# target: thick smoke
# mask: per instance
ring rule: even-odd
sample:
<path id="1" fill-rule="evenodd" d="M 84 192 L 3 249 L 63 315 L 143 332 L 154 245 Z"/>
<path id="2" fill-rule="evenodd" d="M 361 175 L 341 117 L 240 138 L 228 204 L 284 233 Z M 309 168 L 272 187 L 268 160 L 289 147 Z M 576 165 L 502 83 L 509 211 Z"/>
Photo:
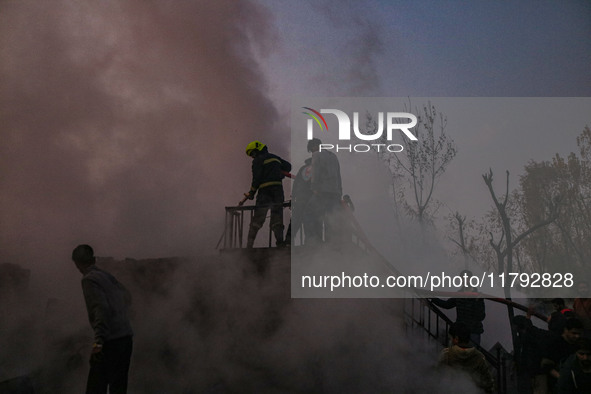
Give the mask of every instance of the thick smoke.
<path id="1" fill-rule="evenodd" d="M 90 334 L 79 284 L 79 276 L 68 256 L 77 243 L 92 243 L 99 256 L 136 257 L 199 256 L 193 259 L 146 262 L 100 260 L 128 286 L 134 297 L 135 350 L 131 373 L 132 389 L 141 393 L 182 392 L 378 392 L 401 388 L 407 392 L 424 392 L 438 386 L 438 375 L 429 369 L 435 354 L 410 345 L 410 338 L 403 336 L 398 300 L 290 300 L 288 265 L 273 266 L 263 278 L 245 261 L 208 256 L 223 229 L 223 205 L 234 205 L 249 185 L 250 165 L 243 148 L 252 139 L 262 139 L 275 152 L 287 158 L 288 131 L 268 97 L 258 61 L 271 50 L 275 36 L 266 10 L 248 1 L 157 1 L 46 2 L 0 1 L 0 136 L 0 261 L 29 268 L 31 284 L 27 293 L 2 293 L 2 335 L 0 379 L 26 375 L 44 384 L 44 392 L 79 392 L 84 383 Z M 357 80 L 370 91 L 376 84 L 371 67 Z M 366 34 L 379 45 L 374 29 L 367 28 Z M 369 56 L 379 53 L 380 45 L 371 46 Z M 420 380 L 421 373 L 429 373 L 434 380 Z"/>
<path id="2" fill-rule="evenodd" d="M 319 392 L 327 393 L 398 392 L 418 393 L 429 391 L 440 393 L 476 392 L 469 380 L 433 369 L 438 354 L 433 344 L 403 333 L 401 301 L 389 299 L 289 299 L 289 260 L 286 253 L 268 260 L 264 270 L 257 269 L 251 260 L 232 256 L 195 259 L 139 261 L 98 261 L 125 283 L 133 295 L 134 352 L 130 374 L 130 390 L 143 393 L 286 393 Z M 40 366 L 42 375 L 30 374 L 35 380 L 51 387 L 62 387 L 61 393 L 79 392 L 87 371 L 87 347 L 83 347 L 85 322 L 81 319 L 70 319 L 72 333 L 67 337 L 51 336 L 43 348 Z M 58 303 L 55 314 L 64 318 L 68 305 Z M 54 334 L 56 324 L 48 322 L 44 328 Z"/>
<path id="3" fill-rule="evenodd" d="M 136 257 L 197 254 L 201 248 L 213 248 L 222 230 L 224 205 L 234 205 L 249 187 L 250 163 L 243 149 L 251 139 L 260 139 L 285 156 L 288 134 L 266 94 L 266 86 L 255 59 L 271 49 L 273 34 L 265 10 L 248 2 L 154 2 L 134 1 L 68 2 L 2 1 L 0 23 L 2 89 L 0 93 L 2 143 L 0 147 L 1 260 L 38 267 L 61 261 L 77 242 L 90 242 L 112 255 Z"/>

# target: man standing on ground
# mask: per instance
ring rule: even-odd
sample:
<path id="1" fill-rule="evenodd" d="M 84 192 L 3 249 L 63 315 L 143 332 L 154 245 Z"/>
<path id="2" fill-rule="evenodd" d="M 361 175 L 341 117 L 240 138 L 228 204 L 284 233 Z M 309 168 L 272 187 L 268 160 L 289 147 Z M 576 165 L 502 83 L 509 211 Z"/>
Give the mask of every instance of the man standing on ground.
<path id="1" fill-rule="evenodd" d="M 128 309 L 131 298 L 127 291 L 112 275 L 96 266 L 94 252 L 90 245 L 79 245 L 72 251 L 72 259 L 83 276 L 82 285 L 87 310 L 90 323 L 94 331 L 94 342 L 91 353 L 89 373 L 86 394 L 106 394 L 108 387 L 111 394 L 127 393 L 128 375 L 132 350 L 132 338 L 133 332 L 130 325 L 128 314 Z"/>

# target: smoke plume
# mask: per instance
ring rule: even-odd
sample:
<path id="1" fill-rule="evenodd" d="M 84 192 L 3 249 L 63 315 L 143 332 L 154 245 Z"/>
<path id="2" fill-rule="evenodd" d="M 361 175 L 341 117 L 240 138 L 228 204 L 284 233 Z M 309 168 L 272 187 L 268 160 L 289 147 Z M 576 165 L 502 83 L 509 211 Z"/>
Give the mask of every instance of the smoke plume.
<path id="1" fill-rule="evenodd" d="M 288 134 L 266 94 L 266 84 L 257 64 L 272 48 L 274 34 L 266 10 L 250 2 L 155 2 L 133 1 L 69 2 L 3 1 L 0 6 L 0 46 L 1 113 L 0 180 L 0 260 L 33 266 L 59 265 L 76 243 L 89 242 L 111 255 L 136 257 L 197 254 L 202 248 L 213 248 L 223 228 L 223 205 L 235 205 L 250 185 L 250 163 L 243 149 L 253 139 L 263 140 L 273 151 L 285 155 Z"/>
<path id="2" fill-rule="evenodd" d="M 290 300 L 288 267 L 276 266 L 263 278 L 249 271 L 249 261 L 217 258 L 209 254 L 223 229 L 223 206 L 236 204 L 250 185 L 250 162 L 243 152 L 247 143 L 255 139 L 265 142 L 271 151 L 287 158 L 288 130 L 267 94 L 266 82 L 260 71 L 260 63 L 273 48 L 275 35 L 268 11 L 253 1 L 124 1 L 76 2 L 61 0 L 48 2 L 2 0 L 0 16 L 0 262 L 17 264 L 30 270 L 31 283 L 27 295 L 2 296 L 2 336 L 0 379 L 26 375 L 44 384 L 46 392 L 79 392 L 84 383 L 90 334 L 76 270 L 68 257 L 76 244 L 91 243 L 99 256 L 136 257 L 197 256 L 189 260 L 145 262 L 103 260 L 134 295 L 135 349 L 130 379 L 136 393 L 245 392 L 274 393 L 317 391 L 331 393 L 388 391 L 397 387 L 406 392 L 424 392 L 437 386 L 437 374 L 431 382 L 418 379 L 432 360 L 411 346 L 401 334 L 400 308 L 392 300 Z M 377 33 L 363 24 L 364 40 L 374 43 L 358 54 L 372 58 L 382 50 Z M 359 71 L 360 91 L 371 91 L 377 84 L 372 64 Z"/>

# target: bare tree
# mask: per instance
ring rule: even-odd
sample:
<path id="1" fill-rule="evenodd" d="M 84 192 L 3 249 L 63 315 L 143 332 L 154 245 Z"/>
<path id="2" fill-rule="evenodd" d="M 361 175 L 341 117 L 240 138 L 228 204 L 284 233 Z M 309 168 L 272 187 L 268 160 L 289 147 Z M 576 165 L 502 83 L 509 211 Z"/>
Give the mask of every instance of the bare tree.
<path id="1" fill-rule="evenodd" d="M 529 235 L 541 228 L 548 225 L 556 220 L 559 214 L 557 201 L 549 206 L 548 216 L 544 219 L 530 227 L 516 236 L 514 236 L 511 222 L 511 218 L 507 210 L 509 201 L 509 171 L 506 172 L 506 192 L 501 202 L 493 190 L 493 173 L 491 168 L 488 173 L 483 175 L 483 179 L 488 188 L 499 216 L 501 223 L 501 235 L 499 240 L 495 241 L 493 233 L 491 231 L 489 242 L 495 252 L 497 259 L 497 273 L 504 273 L 514 272 L 513 265 L 514 250 L 519 243 Z M 509 321 L 513 321 L 514 314 L 514 310 L 512 306 L 508 304 L 507 308 Z M 511 300 L 511 286 L 504 286 L 505 299 Z M 513 325 L 511 325 L 513 344 L 515 348 L 517 336 Z"/>
<path id="2" fill-rule="evenodd" d="M 489 243 L 495 252 L 497 259 L 497 273 L 503 273 L 514 272 L 513 259 L 515 249 L 519 243 L 531 234 L 555 221 L 559 215 L 559 199 L 557 198 L 548 202 L 547 216 L 521 232 L 519 235 L 515 236 L 511 222 L 511 218 L 508 212 L 509 194 L 509 171 L 506 172 L 506 192 L 501 202 L 494 191 L 493 184 L 493 173 L 491 168 L 488 173 L 483 175 L 483 179 L 489 190 L 499 217 L 501 226 L 501 234 L 497 242 L 491 230 L 490 235 Z M 506 299 L 511 299 L 510 286 L 504 288 Z"/>
<path id="3" fill-rule="evenodd" d="M 460 250 L 460 252 L 464 260 L 464 268 L 468 269 L 470 261 L 476 261 L 474 254 L 474 241 L 467 233 L 467 226 L 472 223 L 467 224 L 465 215 L 461 215 L 460 211 L 456 211 L 453 215 L 450 215 L 451 227 L 453 231 L 457 231 L 457 236 L 458 240 L 450 237 L 451 242 L 455 244 Z"/>
<path id="4" fill-rule="evenodd" d="M 419 110 L 416 106 L 414 112 L 417 117 L 417 124 L 413 130 L 418 140 L 409 142 L 405 150 L 399 153 L 378 152 L 379 157 L 384 161 L 392 175 L 392 186 L 393 194 L 397 210 L 399 204 L 403 206 L 409 215 L 416 218 L 421 225 L 432 222 L 436 206 L 434 202 L 434 192 L 438 179 L 445 171 L 447 167 L 456 155 L 457 151 L 455 143 L 446 133 L 447 119 L 442 113 L 437 111 L 434 105 L 429 103 Z M 366 125 L 368 132 L 373 134 L 377 126 L 375 121 L 368 112 Z M 405 109 L 409 112 L 410 102 Z"/>

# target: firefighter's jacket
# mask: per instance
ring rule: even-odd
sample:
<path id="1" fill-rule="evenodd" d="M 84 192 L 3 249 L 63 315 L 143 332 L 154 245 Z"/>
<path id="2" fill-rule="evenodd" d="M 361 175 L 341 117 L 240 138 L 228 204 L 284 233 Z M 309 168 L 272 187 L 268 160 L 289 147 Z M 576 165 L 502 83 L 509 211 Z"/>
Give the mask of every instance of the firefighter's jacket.
<path id="1" fill-rule="evenodd" d="M 252 198 L 257 191 L 257 190 L 272 186 L 282 186 L 282 179 L 286 176 L 282 173 L 291 171 L 291 164 L 278 156 L 270 153 L 265 150 L 263 152 L 255 157 L 252 162 L 252 182 L 250 192 Z"/>

